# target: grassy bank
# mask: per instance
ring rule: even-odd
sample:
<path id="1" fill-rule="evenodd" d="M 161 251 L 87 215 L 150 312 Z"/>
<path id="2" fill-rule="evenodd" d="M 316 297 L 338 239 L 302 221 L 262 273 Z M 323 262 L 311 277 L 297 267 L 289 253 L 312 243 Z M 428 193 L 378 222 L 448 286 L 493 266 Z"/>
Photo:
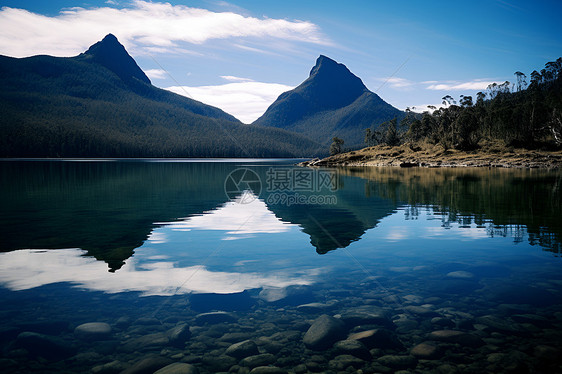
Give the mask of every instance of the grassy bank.
<path id="1" fill-rule="evenodd" d="M 339 154 L 322 159 L 315 159 L 301 163 L 300 166 L 364 166 L 427 167 L 497 167 L 520 168 L 562 168 L 562 150 L 551 151 L 547 150 L 532 150 L 520 148 L 508 147 L 500 142 L 490 142 L 482 143 L 478 149 L 471 151 L 464 151 L 453 149 L 446 149 L 440 145 L 434 145 L 427 142 L 420 142 L 416 143 L 408 143 L 396 146 L 379 145 L 345 153 Z"/>

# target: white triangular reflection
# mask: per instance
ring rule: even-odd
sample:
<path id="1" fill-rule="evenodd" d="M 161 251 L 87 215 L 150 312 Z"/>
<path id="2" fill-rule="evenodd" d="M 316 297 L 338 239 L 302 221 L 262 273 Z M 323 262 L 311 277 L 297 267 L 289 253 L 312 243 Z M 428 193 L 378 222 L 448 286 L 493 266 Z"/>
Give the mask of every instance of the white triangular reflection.
<path id="1" fill-rule="evenodd" d="M 232 201 L 227 202 L 223 206 L 212 211 L 206 212 L 200 215 L 196 215 L 179 221 L 171 222 L 162 222 L 158 224 L 167 226 L 176 231 L 189 231 L 193 229 L 204 230 L 219 230 L 227 232 L 223 240 L 245 239 L 259 233 L 280 233 L 288 231 L 294 224 L 287 223 L 282 221 L 278 218 L 268 209 L 266 204 L 250 191 L 246 191 Z"/>

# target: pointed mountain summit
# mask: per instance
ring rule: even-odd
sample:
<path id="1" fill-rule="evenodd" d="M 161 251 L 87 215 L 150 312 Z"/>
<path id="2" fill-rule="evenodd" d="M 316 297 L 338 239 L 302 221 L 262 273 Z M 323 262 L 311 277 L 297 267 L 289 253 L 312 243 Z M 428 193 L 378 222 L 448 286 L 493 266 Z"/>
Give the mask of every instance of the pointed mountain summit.
<path id="1" fill-rule="evenodd" d="M 14 58 L 0 55 L 0 107 L 2 111 L 0 118 L 0 157 L 309 157 L 319 145 L 304 136 L 276 128 L 246 125 L 220 109 L 154 86 L 114 35 L 109 34 L 80 55 L 73 57 L 34 56 L 23 58 Z"/>
<path id="2" fill-rule="evenodd" d="M 343 64 L 337 62 L 321 54 L 312 69 L 308 78 L 293 90 L 281 94 L 278 98 L 254 124 L 281 128 L 303 134 L 324 145 L 329 144 L 334 136 L 344 139 L 346 147 L 363 147 L 364 130 L 370 127 L 377 126 L 386 121 L 396 117 L 400 119 L 404 116 L 403 112 L 387 103 L 376 94 L 368 90 L 360 78 L 355 75 Z"/>
<path id="3" fill-rule="evenodd" d="M 124 47 L 113 34 L 108 34 L 100 41 L 91 46 L 87 51 L 79 56 L 86 59 L 90 59 L 97 63 L 102 65 L 112 71 L 123 80 L 126 81 L 135 78 L 147 84 L 151 84 L 151 82 L 144 72 L 140 68 L 132 57 L 128 53 Z"/>
<path id="4" fill-rule="evenodd" d="M 360 79 L 352 73 L 346 66 L 322 55 L 317 59 L 316 64 L 312 69 L 308 79 L 303 82 L 300 86 L 301 95 L 306 98 L 319 110 L 326 109 L 336 109 L 350 104 L 368 90 Z"/>

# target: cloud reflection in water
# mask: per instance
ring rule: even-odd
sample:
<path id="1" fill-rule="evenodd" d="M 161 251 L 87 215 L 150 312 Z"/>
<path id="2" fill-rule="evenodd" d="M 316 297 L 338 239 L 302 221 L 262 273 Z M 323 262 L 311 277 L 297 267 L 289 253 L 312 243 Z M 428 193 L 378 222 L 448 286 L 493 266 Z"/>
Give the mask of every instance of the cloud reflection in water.
<path id="1" fill-rule="evenodd" d="M 114 273 L 108 273 L 106 264 L 91 257 L 84 256 L 85 252 L 79 249 L 43 250 L 27 250 L 0 253 L 0 283 L 12 290 L 24 290 L 48 284 L 67 282 L 94 291 L 113 293 L 131 291 L 138 291 L 145 295 L 167 295 L 193 293 L 235 293 L 250 289 L 287 287 L 293 285 L 308 285 L 314 282 L 315 272 L 289 274 L 285 272 L 277 272 L 269 274 L 211 271 L 203 266 L 175 267 L 173 262 L 153 262 L 140 265 L 133 258 L 118 271 Z"/>

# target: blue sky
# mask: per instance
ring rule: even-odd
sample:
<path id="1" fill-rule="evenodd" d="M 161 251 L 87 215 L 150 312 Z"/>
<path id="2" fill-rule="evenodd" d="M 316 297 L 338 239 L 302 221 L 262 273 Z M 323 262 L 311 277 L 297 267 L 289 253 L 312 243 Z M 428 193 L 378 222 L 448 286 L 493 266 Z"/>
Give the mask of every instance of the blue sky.
<path id="1" fill-rule="evenodd" d="M 255 120 L 280 93 L 297 85 L 306 78 L 318 55 L 323 54 L 344 64 L 364 82 L 366 86 L 391 104 L 401 109 L 414 106 L 419 109 L 440 103 L 443 96 L 473 95 L 492 82 L 514 81 L 513 73 L 518 70 L 527 74 L 562 55 L 562 24 L 557 20 L 562 12 L 562 1 L 530 1 L 495 0 L 463 2 L 449 1 L 378 1 L 372 0 L 328 1 L 207 0 L 162 2 L 156 1 L 29 1 L 2 0 L 0 14 L 0 54 L 19 57 L 43 54 L 70 56 L 78 54 L 110 32 L 116 35 L 156 85 L 220 107 L 247 123 Z"/>

